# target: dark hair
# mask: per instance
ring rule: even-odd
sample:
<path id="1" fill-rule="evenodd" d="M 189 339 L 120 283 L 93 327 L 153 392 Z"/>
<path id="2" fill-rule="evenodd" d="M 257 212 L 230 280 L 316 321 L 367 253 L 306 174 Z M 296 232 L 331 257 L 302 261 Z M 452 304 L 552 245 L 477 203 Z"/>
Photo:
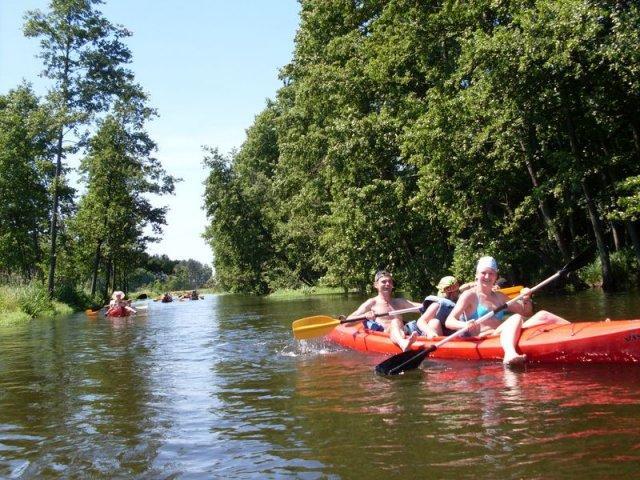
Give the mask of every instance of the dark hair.
<path id="1" fill-rule="evenodd" d="M 385 270 L 380 270 L 375 273 L 374 280 L 376 282 L 381 278 L 386 276 L 387 277 L 391 277 L 389 278 L 393 279 L 393 276 L 389 271 Z"/>

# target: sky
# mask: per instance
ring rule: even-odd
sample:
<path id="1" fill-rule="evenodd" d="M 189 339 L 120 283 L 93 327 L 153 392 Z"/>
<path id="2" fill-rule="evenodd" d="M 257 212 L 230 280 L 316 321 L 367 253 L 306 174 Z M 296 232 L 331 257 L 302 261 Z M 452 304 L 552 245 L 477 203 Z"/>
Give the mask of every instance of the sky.
<path id="1" fill-rule="evenodd" d="M 267 99 L 274 98 L 282 83 L 278 78 L 279 70 L 291 60 L 298 21 L 299 3 L 295 0 L 107 0 L 99 9 L 111 23 L 124 26 L 134 34 L 125 40 L 134 58 L 129 66 L 136 76 L 136 80 L 149 95 L 150 105 L 158 110 L 159 115 L 146 129 L 158 145 L 157 157 L 169 174 L 183 179 L 177 184 L 175 195 L 151 199 L 155 205 L 168 205 L 167 223 L 160 242 L 148 245 L 150 254 L 166 254 L 173 259 L 194 259 L 207 264 L 212 264 L 213 254 L 201 236 L 206 226 L 206 219 L 202 204 L 206 171 L 202 165 L 203 146 L 217 147 L 223 154 L 241 146 L 256 115 L 264 109 Z M 26 79 L 38 94 L 43 96 L 51 85 L 49 80 L 39 77 L 43 65 L 36 56 L 39 51 L 39 40 L 23 37 L 24 12 L 35 9 L 48 10 L 48 0 L 0 0 L 0 94 L 5 94 Z"/>

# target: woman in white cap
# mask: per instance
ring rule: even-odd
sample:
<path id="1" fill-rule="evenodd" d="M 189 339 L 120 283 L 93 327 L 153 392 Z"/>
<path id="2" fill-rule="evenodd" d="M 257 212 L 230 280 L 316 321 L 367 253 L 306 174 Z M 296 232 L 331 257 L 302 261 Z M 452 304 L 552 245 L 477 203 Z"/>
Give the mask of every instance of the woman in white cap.
<path id="1" fill-rule="evenodd" d="M 506 310 L 502 310 L 480 325 L 475 325 L 468 330 L 467 334 L 484 336 L 495 335 L 500 335 L 500 342 L 504 352 L 503 363 L 510 365 L 523 363 L 526 359 L 526 355 L 519 354 L 516 349 L 522 328 L 532 327 L 544 324 L 559 324 L 570 323 L 564 319 L 546 311 L 540 311 L 533 315 L 533 308 L 530 296 L 526 296 L 520 300 L 509 305 L 508 311 L 515 314 L 505 319 Z M 466 322 L 477 319 L 507 302 L 508 298 L 500 292 L 493 289 L 498 277 L 498 266 L 496 260 L 492 257 L 486 256 L 479 259 L 476 270 L 476 286 L 461 294 L 459 300 L 446 321 L 446 327 L 451 330 L 458 330 L 467 326 Z M 522 293 L 526 293 L 529 289 L 523 289 Z"/>

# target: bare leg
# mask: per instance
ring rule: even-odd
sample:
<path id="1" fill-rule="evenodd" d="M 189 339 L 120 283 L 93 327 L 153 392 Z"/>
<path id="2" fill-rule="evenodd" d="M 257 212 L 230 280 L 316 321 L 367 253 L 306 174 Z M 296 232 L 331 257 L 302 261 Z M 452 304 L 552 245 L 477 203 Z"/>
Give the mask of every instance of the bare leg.
<path id="1" fill-rule="evenodd" d="M 390 339 L 401 348 L 402 352 L 408 350 L 411 345 L 415 342 L 418 336 L 417 332 L 412 332 L 409 337 L 405 337 L 403 329 L 403 324 L 401 320 L 394 319 L 389 327 L 389 331 Z"/>
<path id="2" fill-rule="evenodd" d="M 570 322 L 565 319 L 554 314 L 544 310 L 540 310 L 526 320 L 523 324 L 523 328 L 529 328 L 538 326 L 543 325 L 558 325 L 569 324 Z"/>
<path id="3" fill-rule="evenodd" d="M 420 331 L 424 332 L 424 336 L 428 339 L 432 339 L 439 336 L 442 336 L 443 333 L 441 328 L 440 321 L 435 318 L 428 320 L 421 318 L 417 320 L 417 325 Z"/>
<path id="4" fill-rule="evenodd" d="M 522 317 L 519 315 L 513 315 L 503 322 L 499 329 L 500 335 L 500 342 L 504 352 L 503 363 L 506 365 L 515 365 L 524 363 L 526 359 L 526 355 L 519 354 L 516 350 L 516 346 L 519 339 L 522 327 Z"/>

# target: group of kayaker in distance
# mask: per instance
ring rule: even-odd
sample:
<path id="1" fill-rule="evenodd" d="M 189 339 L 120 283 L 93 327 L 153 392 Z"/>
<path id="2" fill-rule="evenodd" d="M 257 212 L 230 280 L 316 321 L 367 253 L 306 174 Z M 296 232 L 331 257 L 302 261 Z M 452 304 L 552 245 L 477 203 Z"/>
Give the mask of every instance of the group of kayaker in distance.
<path id="1" fill-rule="evenodd" d="M 186 292 L 182 294 L 176 295 L 179 300 L 195 300 L 204 299 L 204 297 L 198 294 L 197 290 L 191 290 L 193 291 Z M 166 292 L 154 301 L 159 301 L 162 303 L 169 303 L 174 301 L 174 298 L 172 294 L 168 292 Z"/>
<path id="2" fill-rule="evenodd" d="M 126 317 L 137 313 L 137 310 L 131 306 L 131 300 L 125 299 L 125 293 L 121 291 L 114 291 L 113 293 L 105 315 L 108 317 Z M 205 298 L 195 290 L 186 292 L 178 296 L 178 300 L 197 300 Z M 164 303 L 168 303 L 173 301 L 173 296 L 167 292 L 157 299 L 155 300 Z"/>
<path id="3" fill-rule="evenodd" d="M 452 276 L 443 277 L 438 284 L 438 296 L 427 296 L 424 302 L 418 303 L 399 297 L 393 298 L 394 281 L 391 273 L 384 270 L 376 272 L 373 285 L 378 294 L 362 303 L 347 319 L 366 314 L 365 327 L 371 330 L 387 332 L 391 340 L 406 352 L 420 335 L 430 339 L 440 336 L 448 336 L 468 326 L 467 322 L 475 320 L 496 309 L 508 301 L 508 297 L 497 289 L 498 265 L 493 257 L 485 256 L 480 258 L 477 264 L 474 282 L 461 286 L 456 278 Z M 525 294 L 524 298 L 509 304 L 506 310 L 502 310 L 481 324 L 474 324 L 462 335 L 483 337 L 498 336 L 504 352 L 503 363 L 511 365 L 523 363 L 526 359 L 525 355 L 519 354 L 516 347 L 522 329 L 547 324 L 565 324 L 570 322 L 558 316 L 543 310 L 533 313 L 532 301 L 526 288 L 520 292 Z M 382 315 L 386 313 L 412 307 L 421 307 L 422 315 L 418 320 L 405 324 L 401 315 Z M 514 315 L 504 317 L 507 311 Z"/>

